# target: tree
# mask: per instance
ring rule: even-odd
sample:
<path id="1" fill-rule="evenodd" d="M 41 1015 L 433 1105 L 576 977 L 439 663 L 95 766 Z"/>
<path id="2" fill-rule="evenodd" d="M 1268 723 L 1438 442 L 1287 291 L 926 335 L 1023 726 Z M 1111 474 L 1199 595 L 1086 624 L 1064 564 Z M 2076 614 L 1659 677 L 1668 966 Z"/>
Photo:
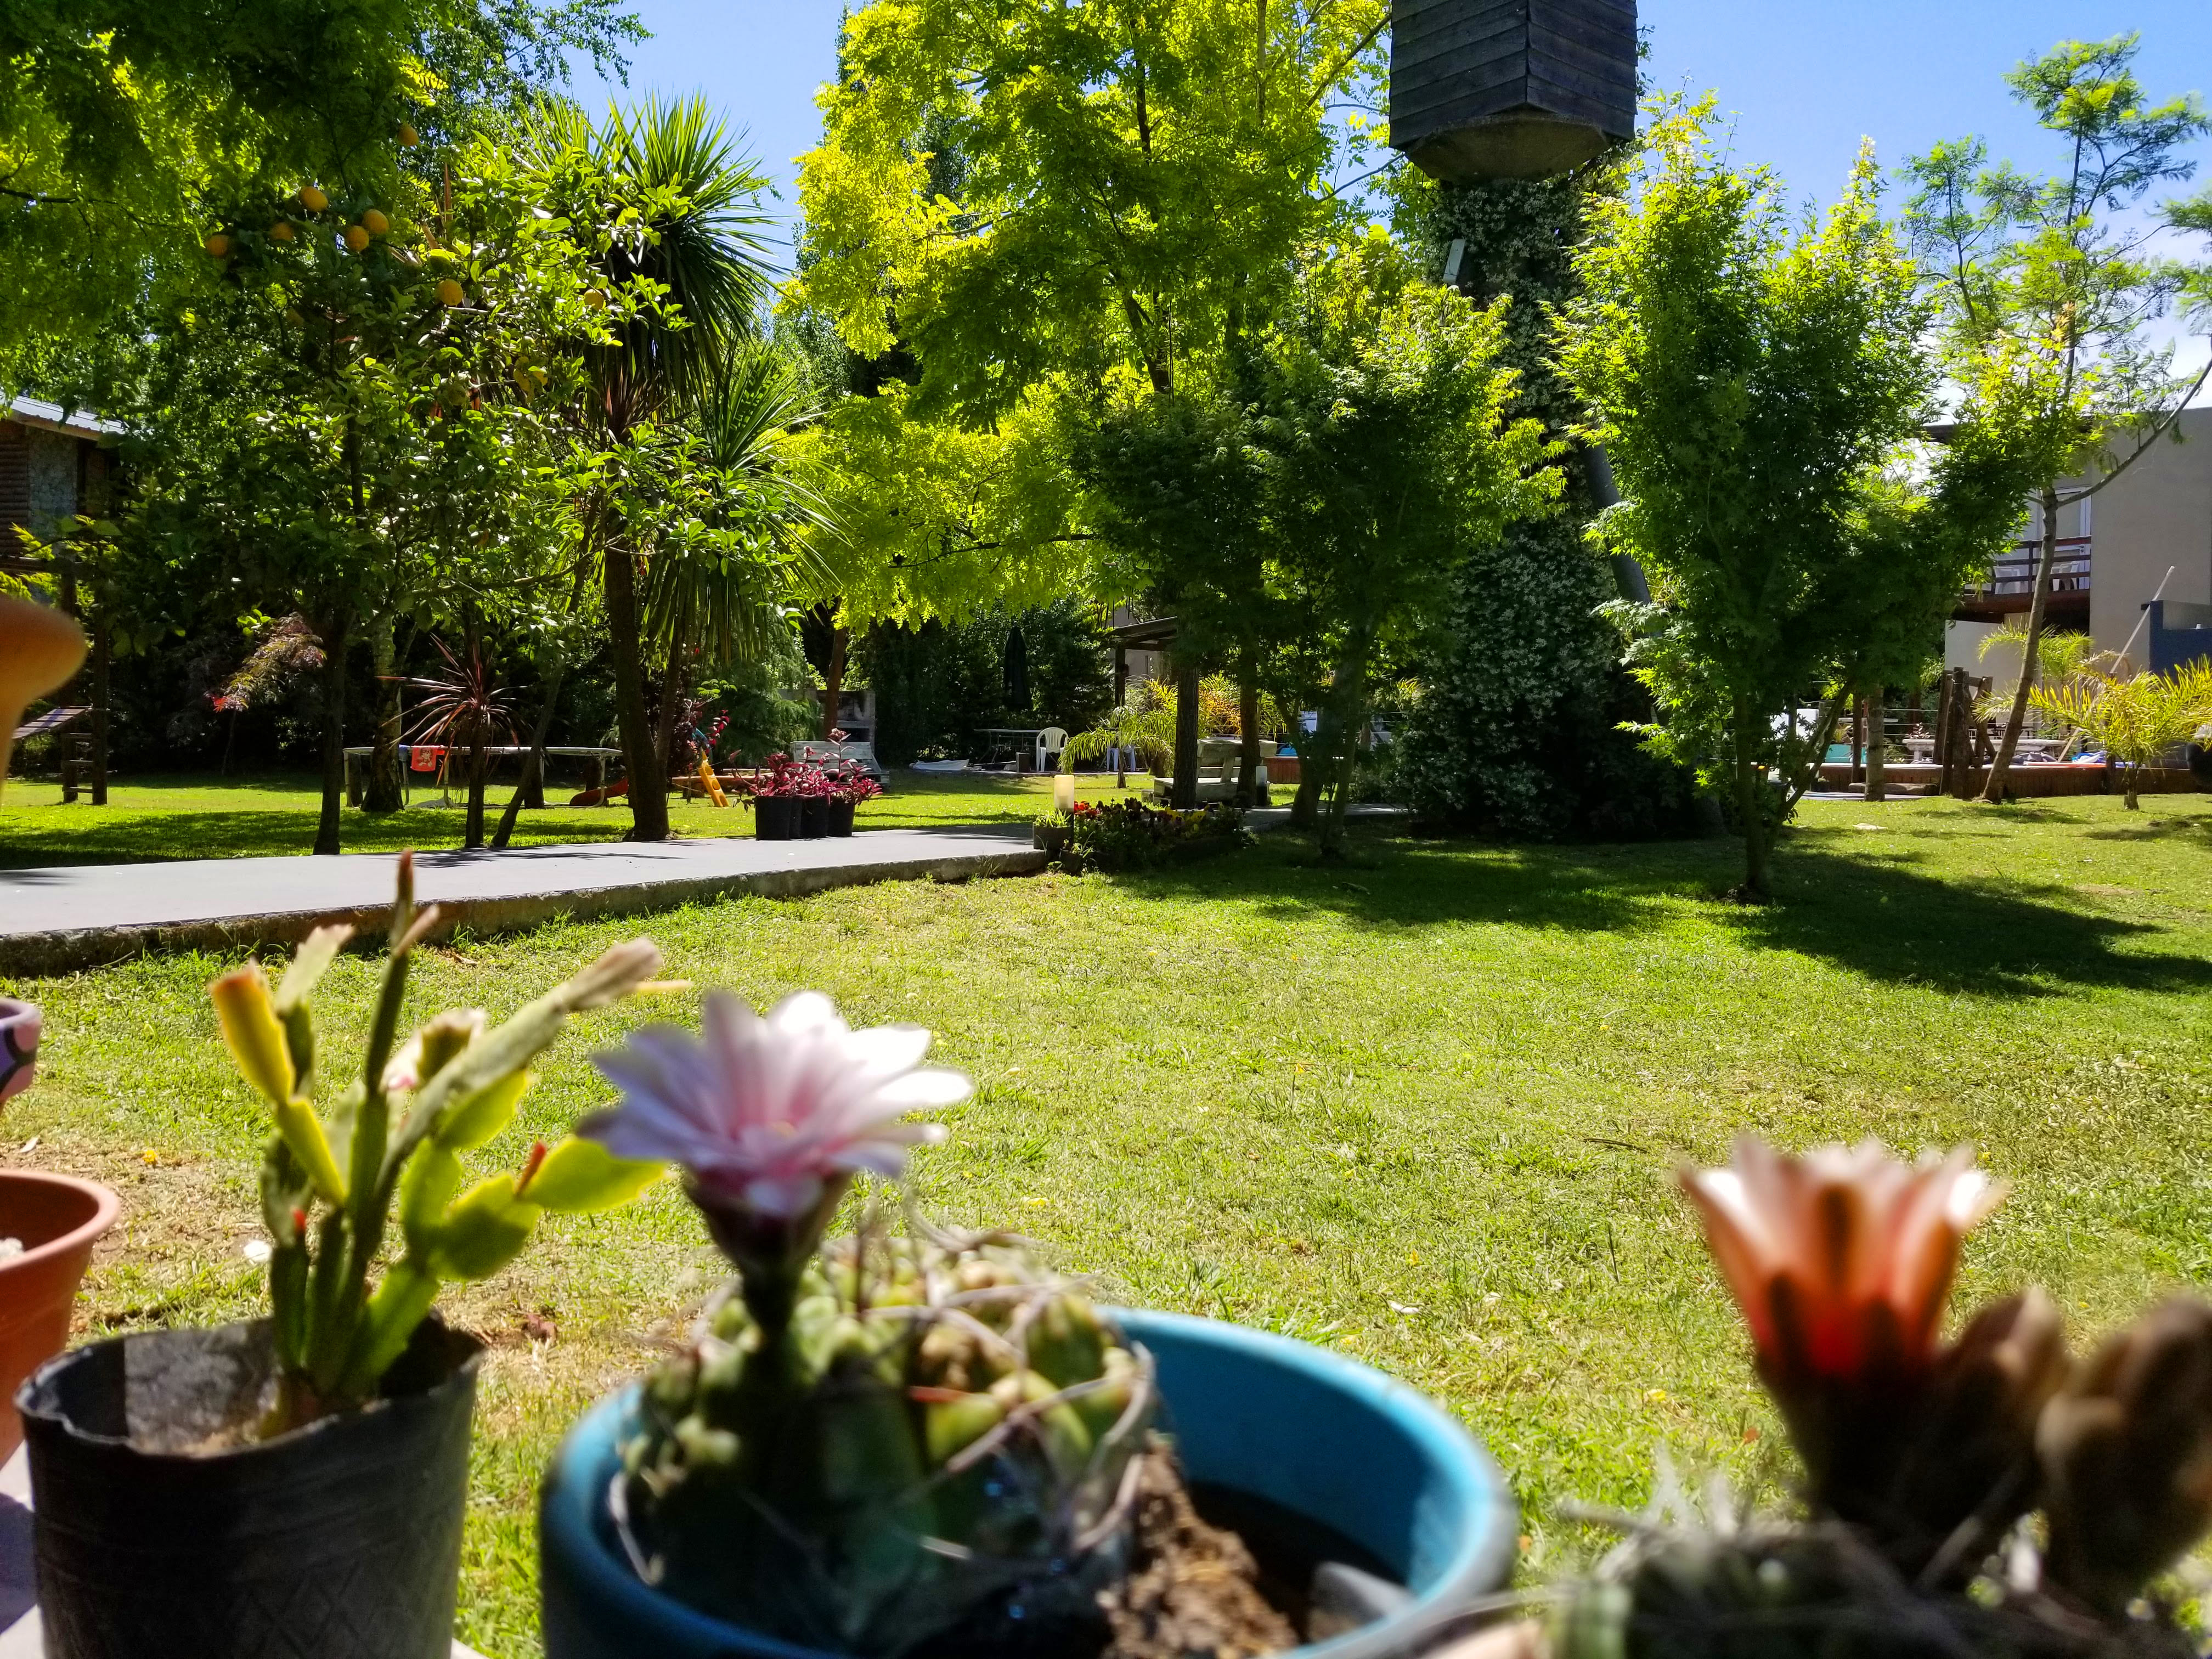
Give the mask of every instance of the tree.
<path id="1" fill-rule="evenodd" d="M 9 158 L 0 201 L 0 368 L 13 382 L 72 380 L 112 370 L 110 338 L 160 275 L 198 259 L 209 205 L 286 195 L 304 179 L 392 198 L 412 159 L 393 140 L 412 127 L 456 142 L 474 132 L 487 109 L 509 107 L 567 78 L 571 52 L 587 56 L 602 72 L 624 70 L 620 50 L 643 31 L 613 0 L 75 0 L 69 5 L 0 5 L 0 147 Z"/>
<path id="2" fill-rule="evenodd" d="M 1558 500 L 1560 483 L 1540 422 L 1508 416 L 1518 376 L 1500 363 L 1507 301 L 1484 309 L 1423 279 L 1410 259 L 1378 230 L 1329 249 L 1303 269 L 1293 301 L 1261 338 L 1248 372 L 1257 447 L 1264 458 L 1272 582 L 1281 592 L 1320 688 L 1320 723 L 1311 744 L 1316 787 L 1334 784 L 1322 827 L 1324 854 L 1340 849 L 1354 750 L 1366 743 L 1375 695 L 1427 645 L 1457 568 L 1474 549 L 1494 541 L 1508 521 L 1536 514 Z"/>
<path id="3" fill-rule="evenodd" d="M 122 409 L 134 428 L 140 487 L 125 529 L 135 577 L 127 586 L 143 624 L 180 626 L 210 612 L 253 626 L 265 614 L 301 613 L 322 644 L 323 802 L 315 850 L 339 849 L 349 646 L 366 630 L 380 640 L 379 672 L 392 674 L 388 629 L 396 616 L 442 621 L 473 635 L 491 599 L 544 583 L 567 535 L 545 410 L 564 389 L 546 347 L 562 330 L 586 327 L 585 268 L 564 238 L 524 202 L 464 167 L 461 190 L 434 208 L 417 187 L 398 198 L 304 188 L 280 200 L 257 194 L 228 204 L 198 283 L 164 292 L 146 316 L 147 359 L 139 400 Z M 397 696 L 379 724 L 381 749 L 397 742 Z"/>
<path id="4" fill-rule="evenodd" d="M 2014 94 L 2063 145 L 2059 170 L 2039 176 L 1988 161 L 1985 143 L 1975 137 L 1942 143 L 1906 167 L 1917 188 L 1905 215 L 1931 292 L 1940 299 L 1950 349 L 1963 358 L 2006 342 L 2019 371 L 2039 384 L 2053 415 L 2075 422 L 2079 443 L 2033 483 L 2041 506 L 2041 546 L 2021 673 L 1982 799 L 1999 801 L 2034 686 L 2035 649 L 2048 611 L 2060 501 L 2086 498 L 2111 484 L 2167 429 L 2207 377 L 2179 381 L 2171 371 L 2171 351 L 2150 349 L 2144 331 L 2179 300 L 2203 305 L 2212 297 L 2212 261 L 2191 268 L 2159 255 L 2151 240 L 2161 228 L 2212 233 L 2212 192 L 2146 216 L 2135 211 L 2154 187 L 2189 179 L 2195 170 L 2183 147 L 2212 130 L 2212 120 L 2194 94 L 2151 106 L 2132 69 L 2139 38 L 2130 33 L 2098 43 L 2067 41 L 2017 66 L 2006 78 Z M 2062 497 L 2058 481 L 2086 461 L 2093 481 Z"/>
<path id="5" fill-rule="evenodd" d="M 1713 155 L 1709 100 L 1662 119 L 1650 132 L 1640 191 L 1599 204 L 1592 237 L 1576 258 L 1583 292 L 1565 307 L 1559 336 L 1563 372 L 1594 413 L 1592 437 L 1605 447 L 1624 498 L 1599 521 L 1609 545 L 1636 556 L 1652 577 L 1655 599 L 1633 659 L 1663 714 L 1654 742 L 1729 781 L 1746 848 L 1745 897 L 1766 897 L 1768 853 L 1780 805 L 1765 781 L 1770 768 L 1794 770 L 1802 743 L 1791 714 L 1799 698 L 1827 680 L 1833 645 L 1832 590 L 1850 565 L 1850 524 L 1867 481 L 1919 428 L 1933 389 L 1934 372 L 1917 343 L 1924 317 L 1911 265 L 1879 219 L 1872 157 L 1863 153 L 1840 202 L 1821 220 L 1792 235 L 1777 183 L 1764 169 L 1735 173 Z"/>
<path id="6" fill-rule="evenodd" d="M 1324 108 L 1338 90 L 1380 68 L 1377 43 L 1389 19 L 1382 0 L 1300 9 L 1253 0 L 1107 0 L 1078 8 L 1038 8 L 1012 0 L 878 0 L 848 21 L 837 84 L 824 90 L 825 143 L 801 161 L 806 252 L 787 303 L 827 317 L 857 357 L 908 363 L 911 385 L 847 401 L 829 424 L 867 428 L 877 451 L 1037 489 L 1023 499 L 959 493 L 902 521 L 918 533 L 890 550 L 905 595 L 941 574 L 963 582 L 1052 564 L 1075 574 L 1094 533 L 1062 468 L 1036 465 L 1058 399 L 1109 394 L 1165 400 L 1203 390 L 1231 343 L 1286 295 L 1295 255 L 1346 216 L 1323 182 L 1343 137 Z M 1188 686 L 1206 641 L 1182 637 L 1177 665 Z M 1177 777 L 1194 779 L 1195 732 L 1184 731 Z"/>
<path id="7" fill-rule="evenodd" d="M 633 814 L 632 838 L 656 842 L 668 836 L 667 771 L 647 695 L 641 588 L 650 552 L 639 536 L 653 497 L 650 488 L 635 489 L 653 470 L 642 465 L 663 421 L 674 421 L 708 391 L 739 343 L 751 337 L 769 286 L 759 197 L 768 185 L 698 100 L 612 111 L 596 127 L 571 105 L 541 103 L 518 138 L 523 164 L 542 197 L 595 260 L 603 279 L 604 321 L 576 337 L 573 350 L 588 384 L 573 414 L 580 426 L 604 438 L 611 461 L 586 505 L 586 544 L 601 573 L 617 716 Z"/>

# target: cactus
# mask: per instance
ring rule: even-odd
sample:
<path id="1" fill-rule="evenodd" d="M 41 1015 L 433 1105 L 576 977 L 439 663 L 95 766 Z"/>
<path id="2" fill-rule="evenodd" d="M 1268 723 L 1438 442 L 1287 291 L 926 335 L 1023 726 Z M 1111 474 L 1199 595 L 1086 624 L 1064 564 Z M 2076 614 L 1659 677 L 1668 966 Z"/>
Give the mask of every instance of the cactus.
<path id="1" fill-rule="evenodd" d="M 617 1155 L 680 1162 L 711 1234 L 738 1272 L 703 1316 L 693 1346 L 646 1381 L 611 1499 L 617 1529 L 640 1576 L 702 1610 L 786 1640 L 856 1654 L 893 1656 L 978 1619 L 1097 1622 L 1095 1595 L 1124 1571 L 1136 1469 L 1155 1400 L 1150 1364 L 1085 1300 L 1003 1236 L 842 1238 L 824 1247 L 823 1231 L 859 1170 L 896 1179 L 912 1143 L 942 1137 L 937 1127 L 902 1121 L 910 1109 L 963 1101 L 972 1087 L 958 1073 L 919 1068 L 930 1034 L 912 1025 L 850 1030 L 825 997 L 802 993 L 762 1018 L 726 993 L 705 998 L 702 1036 L 653 1026 L 595 1062 L 624 1090 L 623 1104 L 579 1126 Z"/>
<path id="2" fill-rule="evenodd" d="M 642 1575 L 696 1607 L 796 1643 L 861 1654 L 896 1654 L 981 1613 L 1034 1621 L 1092 1617 L 1091 1598 L 1125 1569 L 1132 1455 L 1142 1447 L 1154 1400 L 1149 1357 L 1132 1350 L 1079 1291 L 1052 1278 L 1010 1243 L 903 1238 L 837 1240 L 802 1273 L 792 1316 L 778 1340 L 755 1318 L 735 1285 L 707 1310 L 691 1349 L 652 1375 L 623 1450 L 623 1529 Z"/>
<path id="3" fill-rule="evenodd" d="M 362 1073 L 321 1105 L 312 994 L 354 930 L 343 925 L 317 929 L 300 947 L 273 996 L 260 966 L 251 963 L 210 986 L 223 1034 L 241 1075 L 269 1102 L 274 1125 L 259 1177 L 263 1214 L 273 1243 L 268 1271 L 279 1383 L 278 1402 L 258 1431 L 266 1436 L 367 1401 L 430 1310 L 441 1282 L 486 1279 L 518 1255 L 544 1213 L 604 1209 L 628 1200 L 662 1172 L 660 1163 L 617 1158 L 595 1142 L 570 1135 L 550 1150 L 538 1143 L 520 1172 L 494 1175 L 462 1191 L 461 1153 L 490 1140 L 511 1119 L 530 1081 L 529 1063 L 555 1039 L 570 1014 L 605 1005 L 634 991 L 659 967 L 659 953 L 648 939 L 624 943 L 490 1031 L 481 1011 L 453 1011 L 429 1022 L 393 1055 L 410 952 L 438 920 L 435 908 L 415 909 L 410 854 L 401 854 L 388 954 Z M 404 1248 L 372 1291 L 369 1282 L 396 1200 Z"/>
<path id="4" fill-rule="evenodd" d="M 1804 1464 L 1806 1518 L 1739 1515 L 1724 1495 L 1701 1515 L 1665 1468 L 1650 1515 L 1608 1518 L 1631 1534 L 1587 1578 L 1555 1592 L 1545 1640 L 1526 1626 L 1487 1650 L 1499 1655 L 1542 1650 L 1560 1659 L 2195 1659 L 2202 1646 L 2154 1582 L 2212 1527 L 2212 1306 L 2184 1296 L 2160 1304 L 2083 1362 L 2069 1355 L 2057 1305 L 2034 1287 L 1983 1307 L 1945 1344 L 1937 1328 L 1965 1232 L 1996 1200 L 1966 1151 L 1910 1169 L 1870 1146 L 1792 1158 L 1746 1139 L 1732 1170 L 1686 1174 L 1713 1249 L 1750 1325 L 1756 1364 Z"/>

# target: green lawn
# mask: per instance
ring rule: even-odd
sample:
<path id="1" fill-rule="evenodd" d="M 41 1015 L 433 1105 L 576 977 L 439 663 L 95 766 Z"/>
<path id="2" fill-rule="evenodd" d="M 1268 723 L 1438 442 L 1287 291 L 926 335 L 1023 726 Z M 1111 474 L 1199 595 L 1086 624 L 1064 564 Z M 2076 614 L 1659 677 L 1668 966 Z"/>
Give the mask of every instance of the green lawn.
<path id="1" fill-rule="evenodd" d="M 0 869 L 53 865 L 308 853 L 319 817 L 319 787 L 307 776 L 284 775 L 262 779 L 155 778 L 117 783 L 106 807 L 62 803 L 59 784 L 40 780 L 10 779 L 0 806 Z M 901 770 L 890 775 L 885 794 L 859 807 L 856 822 L 861 829 L 923 828 L 950 823 L 1028 822 L 1049 805 L 1049 777 L 932 776 Z M 416 793 L 408 809 L 380 817 L 347 810 L 341 833 L 346 852 L 459 847 L 465 816 L 459 806 L 441 807 L 435 787 Z M 530 845 L 617 839 L 629 828 L 629 811 L 619 803 L 603 808 L 556 806 L 520 815 L 514 844 Z M 671 801 L 677 833 L 686 836 L 750 836 L 754 819 L 750 805 Z M 1078 781 L 1084 798 L 1107 798 L 1115 793 L 1112 776 L 1085 775 Z M 489 793 L 488 813 L 495 825 L 509 789 L 496 787 Z M 555 789 L 548 799 L 565 802 L 571 790 Z"/>
<path id="2" fill-rule="evenodd" d="M 1175 874 L 851 888 L 793 902 L 745 899 L 650 919 L 677 974 L 764 1001 L 802 986 L 826 988 L 859 1020 L 918 1019 L 982 1086 L 917 1170 L 923 1202 L 958 1222 L 1012 1222 L 1121 1297 L 1245 1321 L 1334 1344 L 1434 1392 L 1489 1441 L 1526 1499 L 1534 1560 L 1577 1540 L 1547 1510 L 1559 1498 L 1635 1502 L 1662 1443 L 1685 1464 L 1755 1473 L 1778 1444 L 1731 1313 L 1669 1180 L 1677 1158 L 1717 1158 L 1743 1127 L 1795 1145 L 1875 1134 L 1908 1149 L 1973 1139 L 2013 1192 L 1969 1252 L 1968 1295 L 2039 1279 L 2087 1335 L 2172 1283 L 2212 1281 L 2212 811 L 2195 798 L 2148 797 L 2138 815 L 2102 798 L 1984 810 L 1944 802 L 1809 805 L 1777 862 L 1778 905 L 1752 911 L 1712 899 L 1740 874 L 1733 842 L 1538 849 L 1395 839 L 1364 842 L 1354 866 L 1321 866 L 1295 838 Z M 100 1255 L 82 1306 L 86 1332 L 241 1315 L 256 1305 L 251 1174 L 262 1117 L 228 1068 L 201 989 L 216 960 L 174 957 L 7 988 L 46 1004 L 49 1064 L 40 1086 L 11 1106 L 4 1137 L 17 1161 L 99 1173 L 125 1191 L 128 1230 Z M 562 1425 L 669 1341 L 718 1271 L 696 1218 L 666 1188 L 633 1212 L 569 1222 L 457 1311 L 499 1345 L 484 1382 L 461 1633 L 499 1659 L 533 1655 L 533 1484 Z M 410 1012 L 477 1000 L 501 1013 L 627 929 L 567 925 L 428 952 Z M 605 1097 L 583 1055 L 647 1018 L 692 1018 L 690 997 L 592 1015 L 562 1043 L 516 1126 L 483 1154 L 495 1166 Z M 374 963 L 345 960 L 324 997 L 343 1042 L 357 1037 Z M 533 1345 L 520 1322 L 550 1309 L 558 1338 Z"/>

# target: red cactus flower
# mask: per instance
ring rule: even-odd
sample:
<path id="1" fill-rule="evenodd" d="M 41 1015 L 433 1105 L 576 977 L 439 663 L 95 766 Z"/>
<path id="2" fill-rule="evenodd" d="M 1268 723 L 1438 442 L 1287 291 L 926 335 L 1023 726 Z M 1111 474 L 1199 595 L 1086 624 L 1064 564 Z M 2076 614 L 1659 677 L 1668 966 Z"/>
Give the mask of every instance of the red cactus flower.
<path id="1" fill-rule="evenodd" d="M 1971 1147 L 1907 1166 L 1871 1139 L 1850 1150 L 1834 1146 L 1793 1158 L 1747 1135 L 1736 1139 L 1731 1169 L 1683 1172 L 1683 1186 L 1702 1212 L 1709 1245 L 1748 1322 L 1764 1375 L 1850 1377 L 1869 1370 L 1917 1372 L 1929 1364 L 1964 1237 L 2004 1195 L 1975 1165 Z"/>

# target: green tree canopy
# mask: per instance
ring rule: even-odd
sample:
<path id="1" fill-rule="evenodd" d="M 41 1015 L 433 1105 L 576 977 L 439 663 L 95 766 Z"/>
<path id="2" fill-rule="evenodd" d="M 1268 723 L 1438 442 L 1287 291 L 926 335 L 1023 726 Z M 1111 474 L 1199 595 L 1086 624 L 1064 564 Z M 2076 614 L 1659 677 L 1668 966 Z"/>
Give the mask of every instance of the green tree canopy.
<path id="1" fill-rule="evenodd" d="M 2191 264 L 2164 253 L 2156 240 L 2162 230 L 2212 234 L 2212 191 L 2145 215 L 2137 210 L 2154 190 L 2187 180 L 2196 169 L 2186 147 L 2212 131 L 2212 118 L 2194 94 L 2154 104 L 2133 70 L 2139 41 L 2132 33 L 2099 42 L 2066 41 L 2014 68 L 2006 82 L 2059 145 L 2059 166 L 2042 175 L 1990 160 L 1979 137 L 1942 143 L 1906 167 L 1916 188 L 1905 216 L 1930 291 L 1940 303 L 1948 343 L 1960 379 L 1977 379 L 1973 361 L 2000 347 L 2026 388 L 2040 392 L 2051 420 L 2075 422 L 2081 442 L 2030 483 L 2043 503 L 2043 547 L 2027 627 L 2031 642 L 2041 636 L 2051 584 L 2061 477 L 2087 471 L 2090 495 L 2120 476 L 2170 425 L 2206 378 L 2174 375 L 2170 349 L 2153 345 L 2148 328 L 2179 302 L 2212 319 L 2212 258 Z M 2031 643 L 1984 799 L 2002 799 L 2006 771 L 2028 709 L 2037 654 Z"/>
<path id="2" fill-rule="evenodd" d="M 1776 180 L 1765 170 L 1734 171 L 1714 152 L 1711 100 L 1661 119 L 1650 133 L 1638 191 L 1596 207 L 1594 235 L 1577 259 L 1583 291 L 1564 310 L 1559 342 L 1564 371 L 1589 407 L 1625 498 L 1599 521 L 1610 544 L 1638 558 L 1653 578 L 1656 629 L 1642 642 L 1640 668 L 1666 719 L 1657 738 L 1731 781 L 1747 844 L 1747 895 L 1764 897 L 1774 811 L 1765 777 L 1784 757 L 1782 738 L 1796 701 L 1828 682 L 1838 635 L 1832 592 L 1852 567 L 1854 519 L 1869 483 L 1918 430 L 1931 402 L 1936 371 L 1917 342 L 1926 317 L 1911 264 L 1880 219 L 1872 156 L 1863 154 L 1842 198 L 1823 219 L 1794 233 Z"/>

